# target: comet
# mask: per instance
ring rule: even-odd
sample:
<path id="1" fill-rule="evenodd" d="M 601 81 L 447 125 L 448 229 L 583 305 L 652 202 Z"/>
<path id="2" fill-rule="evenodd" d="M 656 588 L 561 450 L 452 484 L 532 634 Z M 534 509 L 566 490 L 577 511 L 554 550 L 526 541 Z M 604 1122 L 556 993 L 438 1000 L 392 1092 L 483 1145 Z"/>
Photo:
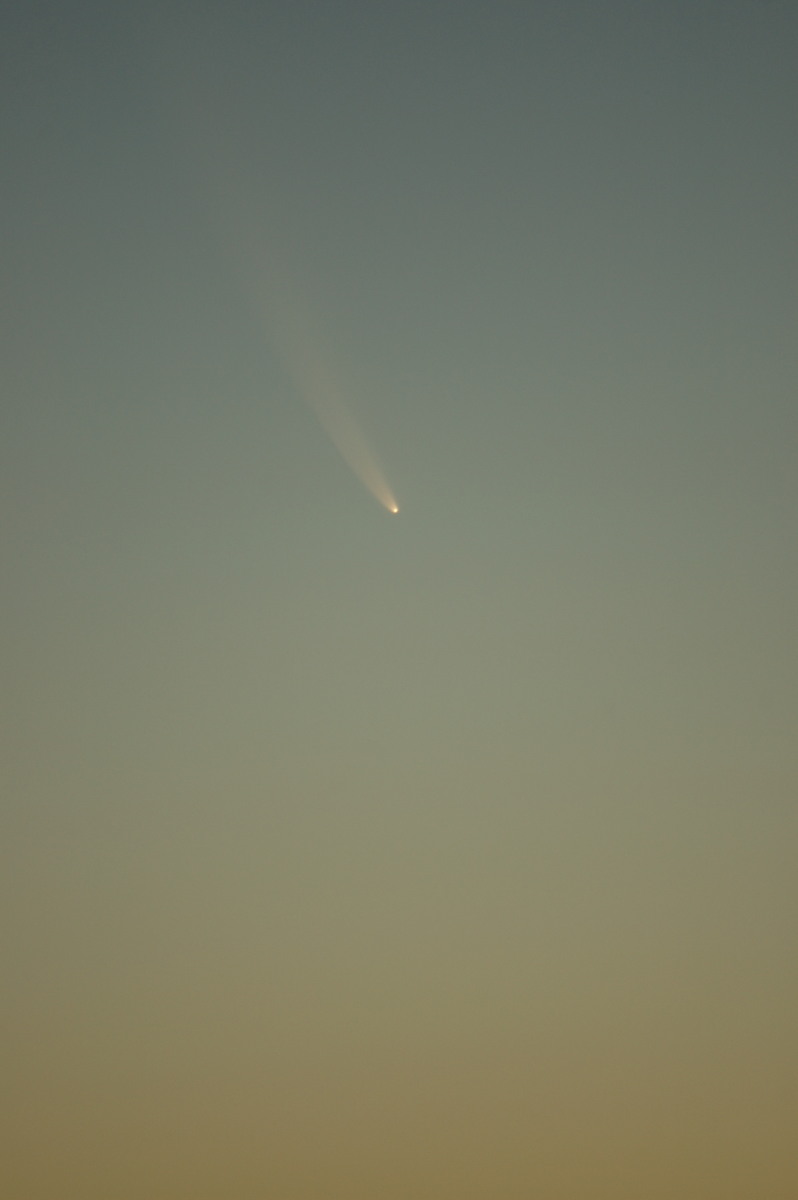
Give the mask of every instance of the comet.
<path id="1" fill-rule="evenodd" d="M 163 93 L 180 124 L 182 134 L 198 156 L 198 175 L 205 180 L 217 224 L 217 233 L 232 258 L 234 268 L 264 323 L 264 334 L 300 396 L 310 408 L 347 466 L 379 503 L 395 517 L 399 508 L 382 465 L 342 394 L 330 365 L 330 356 L 320 353 L 318 339 L 312 332 L 297 289 L 286 286 L 295 277 L 295 264 L 279 263 L 283 231 L 269 220 L 269 205 L 247 184 L 240 154 L 236 156 L 232 117 L 207 105 L 204 61 L 220 66 L 220 44 L 224 44 L 224 29 L 214 23 L 199 27 L 199 59 L 184 59 L 185 45 L 181 42 L 176 58 L 162 78 Z"/>
<path id="2" fill-rule="evenodd" d="M 328 372 L 318 369 L 312 372 L 308 371 L 309 361 L 305 356 L 304 364 L 299 370 L 299 376 L 304 379 L 302 394 L 342 458 L 354 474 L 378 502 L 392 515 L 398 514 L 398 505 L 386 477 L 385 471 L 377 455 L 366 438 L 349 407 L 345 404 L 333 384 Z"/>
<path id="3" fill-rule="evenodd" d="M 348 403 L 344 400 L 328 356 L 321 352 L 319 341 L 307 318 L 307 306 L 297 287 L 288 286 L 297 273 L 280 260 L 280 230 L 269 222 L 268 206 L 257 202 L 256 193 L 245 185 L 240 162 L 232 151 L 232 140 L 219 116 L 203 107 L 198 79 L 194 88 L 190 63 L 181 102 L 178 88 L 174 98 L 190 127 L 199 126 L 201 132 L 194 141 L 200 151 L 218 225 L 218 232 L 263 325 L 264 335 L 299 395 L 314 414 L 346 465 L 389 514 L 398 515 L 399 508 L 383 467 Z"/>
<path id="4" fill-rule="evenodd" d="M 266 307 L 266 325 L 272 344 L 277 351 L 296 390 L 314 414 L 343 460 L 372 496 L 392 515 L 399 515 L 399 506 L 387 478 L 384 466 L 362 430 L 350 407 L 344 400 L 327 362 L 318 349 L 317 340 L 311 336 L 306 319 L 300 319 L 297 305 L 289 305 L 286 290 L 277 293 L 272 281 L 270 301 Z"/>

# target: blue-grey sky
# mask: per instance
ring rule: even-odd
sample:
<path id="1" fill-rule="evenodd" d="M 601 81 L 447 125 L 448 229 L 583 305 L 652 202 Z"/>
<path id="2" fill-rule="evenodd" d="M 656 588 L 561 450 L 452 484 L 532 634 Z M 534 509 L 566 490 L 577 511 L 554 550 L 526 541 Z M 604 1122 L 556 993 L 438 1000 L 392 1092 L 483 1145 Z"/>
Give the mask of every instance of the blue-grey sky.
<path id="1" fill-rule="evenodd" d="M 2 464 L 3 638 L 0 842 L 4 947 L 3 1194 L 33 1200 L 236 1200 L 312 1198 L 654 1200 L 785 1200 L 796 1193 L 796 752 L 798 595 L 796 489 L 796 7 L 787 3 L 468 2 L 105 5 L 33 3 L 4 9 L 0 77 L 3 192 Z"/>

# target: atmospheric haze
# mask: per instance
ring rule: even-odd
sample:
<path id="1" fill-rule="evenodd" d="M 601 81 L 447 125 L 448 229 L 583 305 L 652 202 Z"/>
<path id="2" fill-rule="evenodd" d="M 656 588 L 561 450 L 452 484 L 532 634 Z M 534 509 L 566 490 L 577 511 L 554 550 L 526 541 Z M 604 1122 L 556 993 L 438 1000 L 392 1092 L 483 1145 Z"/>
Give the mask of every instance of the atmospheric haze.
<path id="1" fill-rule="evenodd" d="M 1 1200 L 796 1200 L 798 738 L 798 472 L 795 233 L 798 4 L 737 0 L 407 3 L 96 2 L 6 4 L 0 53 L 5 304 L 0 358 L 2 518 L 0 725 L 0 898 L 2 1069 Z"/>

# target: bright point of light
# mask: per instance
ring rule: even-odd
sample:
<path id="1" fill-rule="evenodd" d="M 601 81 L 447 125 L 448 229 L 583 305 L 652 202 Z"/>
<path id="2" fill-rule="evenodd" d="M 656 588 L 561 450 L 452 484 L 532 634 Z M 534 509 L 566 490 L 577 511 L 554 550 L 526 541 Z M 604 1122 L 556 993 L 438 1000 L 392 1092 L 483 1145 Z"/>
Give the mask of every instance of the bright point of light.
<path id="1" fill-rule="evenodd" d="M 390 507 L 390 512 L 395 515 L 399 513 L 399 509 L 398 505 L 394 504 Z"/>

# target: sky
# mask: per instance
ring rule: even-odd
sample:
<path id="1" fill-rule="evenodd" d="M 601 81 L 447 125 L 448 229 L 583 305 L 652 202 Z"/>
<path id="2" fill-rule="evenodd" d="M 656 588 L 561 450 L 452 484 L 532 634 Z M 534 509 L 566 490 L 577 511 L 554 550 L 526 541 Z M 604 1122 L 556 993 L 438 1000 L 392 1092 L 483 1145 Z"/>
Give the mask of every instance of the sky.
<path id="1" fill-rule="evenodd" d="M 96 3 L 3 5 L 0 63 L 2 178 L 0 853 L 3 1049 L 0 1193 L 23 1200 L 406 1200 L 744 1200 L 798 1195 L 798 955 L 798 751 L 796 129 L 798 16 L 792 2 L 496 0 Z"/>

